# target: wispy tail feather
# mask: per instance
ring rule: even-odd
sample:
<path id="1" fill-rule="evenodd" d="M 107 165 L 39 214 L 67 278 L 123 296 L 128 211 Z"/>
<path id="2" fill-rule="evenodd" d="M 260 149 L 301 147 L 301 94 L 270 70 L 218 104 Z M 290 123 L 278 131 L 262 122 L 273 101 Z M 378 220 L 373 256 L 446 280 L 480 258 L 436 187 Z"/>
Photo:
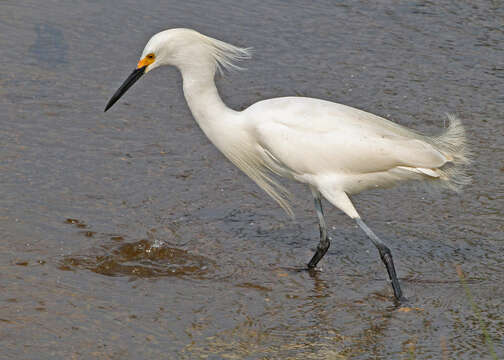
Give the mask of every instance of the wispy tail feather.
<path id="1" fill-rule="evenodd" d="M 441 183 L 449 188 L 458 192 L 465 185 L 471 182 L 470 176 L 466 173 L 466 167 L 471 161 L 471 153 L 467 141 L 465 130 L 460 120 L 454 114 L 447 114 L 449 123 L 447 128 L 440 134 L 430 138 L 434 145 L 449 159 L 449 163 L 437 170 L 440 175 Z"/>

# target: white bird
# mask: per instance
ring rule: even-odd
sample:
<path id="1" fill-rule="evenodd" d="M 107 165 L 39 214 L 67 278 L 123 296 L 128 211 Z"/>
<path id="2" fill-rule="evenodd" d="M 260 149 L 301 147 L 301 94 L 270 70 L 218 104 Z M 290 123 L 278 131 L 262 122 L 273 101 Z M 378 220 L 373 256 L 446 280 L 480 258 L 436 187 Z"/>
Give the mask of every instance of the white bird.
<path id="1" fill-rule="evenodd" d="M 182 74 L 184 95 L 194 118 L 206 135 L 222 153 L 272 197 L 289 215 L 293 214 L 288 201 L 288 191 L 274 179 L 274 175 L 285 177 L 307 184 L 311 189 L 319 222 L 320 240 L 314 255 L 307 265 L 308 269 L 314 269 L 330 246 L 321 203 L 322 196 L 357 222 L 377 248 L 387 269 L 395 297 L 399 301 L 405 300 L 398 281 L 390 250 L 361 219 L 349 197 L 367 189 L 390 187 L 401 182 L 412 180 L 426 181 L 456 190 L 468 180 L 460 166 L 469 162 L 464 130 L 459 120 L 449 114 L 450 126 L 440 134 L 432 137 L 422 135 L 383 118 L 348 106 L 318 99 L 302 97 L 283 97 L 260 101 L 239 112 L 226 106 L 219 96 L 214 79 L 216 70 L 236 68 L 235 61 L 250 58 L 250 49 L 237 47 L 201 34 L 191 29 L 167 29 L 154 35 L 146 45 L 136 68 L 112 97 L 106 106 L 106 111 L 144 74 L 162 65 L 176 66 Z"/>

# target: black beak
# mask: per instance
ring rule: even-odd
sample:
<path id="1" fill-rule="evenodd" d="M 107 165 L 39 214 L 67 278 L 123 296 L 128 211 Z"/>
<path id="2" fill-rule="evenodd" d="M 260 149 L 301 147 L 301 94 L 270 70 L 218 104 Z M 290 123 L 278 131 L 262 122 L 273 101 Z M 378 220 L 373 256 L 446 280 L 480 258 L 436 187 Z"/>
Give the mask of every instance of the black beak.
<path id="1" fill-rule="evenodd" d="M 146 67 L 147 66 L 143 66 L 143 67 L 135 69 L 124 82 L 114 94 L 110 99 L 105 108 L 105 112 L 116 103 L 127 90 L 145 73 Z"/>

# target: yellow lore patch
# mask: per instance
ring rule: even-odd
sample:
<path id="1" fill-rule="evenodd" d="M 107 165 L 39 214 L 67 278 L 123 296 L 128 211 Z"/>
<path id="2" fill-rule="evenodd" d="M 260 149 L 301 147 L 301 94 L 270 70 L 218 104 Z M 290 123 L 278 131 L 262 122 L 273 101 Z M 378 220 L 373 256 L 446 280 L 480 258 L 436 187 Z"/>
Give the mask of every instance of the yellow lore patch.
<path id="1" fill-rule="evenodd" d="M 155 55 L 153 54 L 148 54 L 142 59 L 138 62 L 137 67 L 138 68 L 142 68 L 147 66 L 151 64 L 155 61 Z"/>

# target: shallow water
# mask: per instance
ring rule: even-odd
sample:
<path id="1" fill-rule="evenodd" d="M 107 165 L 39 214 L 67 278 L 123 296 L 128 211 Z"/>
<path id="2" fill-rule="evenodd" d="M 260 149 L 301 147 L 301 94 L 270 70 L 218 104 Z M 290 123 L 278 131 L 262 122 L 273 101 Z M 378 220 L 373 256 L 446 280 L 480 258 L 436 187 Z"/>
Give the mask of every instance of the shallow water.
<path id="1" fill-rule="evenodd" d="M 504 251 L 503 199 L 504 11 L 500 1 L 419 2 L 367 1 L 318 2 L 312 6 L 300 1 L 266 3 L 252 0 L 241 6 L 232 1 L 195 2 L 121 1 L 25 1 L 0 2 L 0 33 L 3 70 L 0 74 L 1 111 L 0 124 L 0 357 L 30 359 L 143 359 L 162 358 L 185 359 L 462 359 L 491 358 L 478 318 L 482 320 L 499 359 L 504 357 L 504 273 L 502 263 Z M 182 96 L 180 75 L 173 69 L 160 69 L 142 79 L 105 115 L 104 104 L 134 67 L 146 41 L 156 31 L 172 27 L 190 27 L 231 43 L 255 48 L 254 58 L 245 64 L 247 70 L 218 80 L 224 101 L 238 110 L 262 98 L 297 94 L 327 99 L 362 108 L 423 132 L 434 133 L 443 125 L 445 111 L 459 114 L 467 128 L 475 159 L 470 171 L 473 181 L 460 196 L 451 192 L 432 193 L 410 186 L 355 196 L 356 207 L 368 224 L 390 244 L 405 293 L 410 300 L 406 307 L 396 307 L 378 252 L 351 220 L 325 204 L 333 244 L 316 274 L 297 270 L 310 259 L 318 240 L 317 222 L 308 190 L 297 184 L 287 185 L 295 195 L 296 221 L 289 220 L 277 205 L 219 154 L 193 121 Z M 475 312 L 455 270 L 460 264 L 480 315 Z"/>

